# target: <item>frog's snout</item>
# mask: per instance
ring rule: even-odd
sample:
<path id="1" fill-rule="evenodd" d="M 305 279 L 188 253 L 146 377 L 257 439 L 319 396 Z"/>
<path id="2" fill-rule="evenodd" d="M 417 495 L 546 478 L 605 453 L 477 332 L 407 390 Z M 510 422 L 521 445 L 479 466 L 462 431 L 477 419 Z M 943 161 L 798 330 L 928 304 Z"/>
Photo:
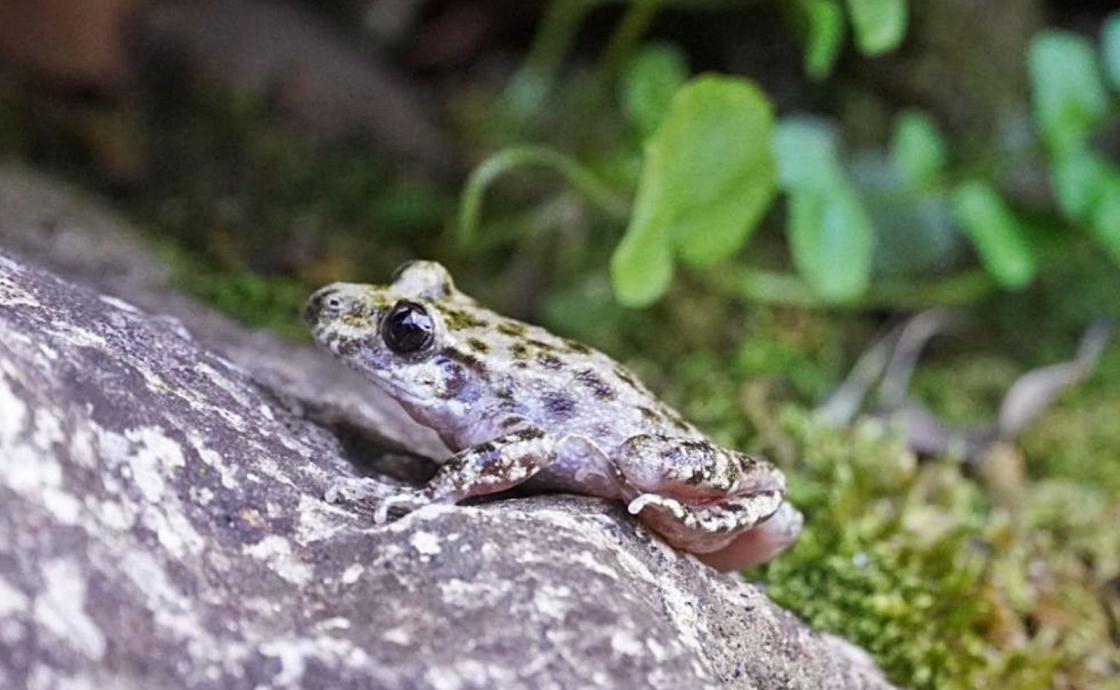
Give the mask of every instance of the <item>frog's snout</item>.
<path id="1" fill-rule="evenodd" d="M 302 318 L 307 325 L 313 326 L 319 323 L 322 313 L 325 300 L 335 291 L 333 285 L 329 285 L 314 292 L 308 299 L 303 307 Z"/>

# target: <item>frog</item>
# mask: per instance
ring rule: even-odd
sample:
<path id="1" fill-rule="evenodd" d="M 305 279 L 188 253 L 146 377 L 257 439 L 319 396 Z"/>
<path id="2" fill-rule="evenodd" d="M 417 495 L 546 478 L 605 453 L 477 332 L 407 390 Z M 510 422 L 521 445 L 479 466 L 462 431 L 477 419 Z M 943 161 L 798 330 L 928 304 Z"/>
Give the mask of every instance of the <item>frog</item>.
<path id="1" fill-rule="evenodd" d="M 567 492 L 623 502 L 627 512 L 671 546 L 723 571 L 761 564 L 794 543 L 802 529 L 803 517 L 787 500 L 786 476 L 767 460 L 718 445 L 649 390 L 632 372 L 605 353 L 537 326 L 499 314 L 457 289 L 447 269 L 433 261 L 413 261 L 400 266 L 386 285 L 337 282 L 311 294 L 302 313 L 315 342 L 384 391 L 418 423 L 435 431 L 450 452 L 426 485 L 385 489 L 385 484 L 367 477 L 340 477 L 331 488 L 328 499 L 364 502 L 376 524 L 432 504 L 453 504 L 522 487 L 532 492 Z"/>

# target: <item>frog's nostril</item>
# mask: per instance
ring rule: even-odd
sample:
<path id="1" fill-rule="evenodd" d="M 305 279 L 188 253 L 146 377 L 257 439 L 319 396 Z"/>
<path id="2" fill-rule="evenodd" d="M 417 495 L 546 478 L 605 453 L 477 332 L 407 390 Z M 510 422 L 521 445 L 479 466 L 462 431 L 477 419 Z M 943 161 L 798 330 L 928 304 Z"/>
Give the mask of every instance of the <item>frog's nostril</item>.
<path id="1" fill-rule="evenodd" d="M 318 321 L 325 309 L 337 308 L 330 306 L 332 302 L 338 303 L 338 299 L 333 289 L 321 289 L 311 295 L 304 307 L 303 316 L 306 323 L 313 324 Z"/>

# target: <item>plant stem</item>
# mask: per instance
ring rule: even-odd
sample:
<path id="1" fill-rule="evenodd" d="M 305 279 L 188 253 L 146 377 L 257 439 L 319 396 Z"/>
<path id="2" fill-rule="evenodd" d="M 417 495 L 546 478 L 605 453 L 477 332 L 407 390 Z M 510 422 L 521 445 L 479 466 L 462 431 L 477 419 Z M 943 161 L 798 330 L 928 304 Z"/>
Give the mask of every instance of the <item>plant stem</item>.
<path id="1" fill-rule="evenodd" d="M 525 115 L 534 113 L 538 110 L 552 88 L 568 48 L 582 20 L 593 7 L 605 0 L 553 0 L 541 22 L 524 65 L 513 78 L 506 92 L 506 99 L 518 113 Z"/>
<path id="2" fill-rule="evenodd" d="M 635 45 L 645 33 L 666 0 L 634 0 L 629 6 L 612 35 L 599 66 L 599 83 L 605 84 L 616 75 L 625 61 L 632 53 Z"/>
<path id="3" fill-rule="evenodd" d="M 630 215 L 630 201 L 617 195 L 601 180 L 575 160 L 555 150 L 539 146 L 518 146 L 505 149 L 492 155 L 473 170 L 461 194 L 458 227 L 458 239 L 466 247 L 475 241 L 480 221 L 482 199 L 491 182 L 511 168 L 521 166 L 539 166 L 548 168 L 558 173 L 592 203 L 604 212 L 623 223 Z"/>

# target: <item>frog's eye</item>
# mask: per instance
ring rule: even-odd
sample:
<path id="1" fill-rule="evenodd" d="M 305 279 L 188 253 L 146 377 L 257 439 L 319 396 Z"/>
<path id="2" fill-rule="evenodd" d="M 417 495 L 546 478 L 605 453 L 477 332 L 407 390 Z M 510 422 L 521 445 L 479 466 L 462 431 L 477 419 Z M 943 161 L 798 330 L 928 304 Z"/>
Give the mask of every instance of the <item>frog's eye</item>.
<path id="1" fill-rule="evenodd" d="M 410 300 L 399 300 L 381 323 L 381 334 L 388 348 L 398 354 L 412 354 L 425 349 L 431 345 L 434 340 L 434 324 L 431 317 L 423 306 Z"/>

